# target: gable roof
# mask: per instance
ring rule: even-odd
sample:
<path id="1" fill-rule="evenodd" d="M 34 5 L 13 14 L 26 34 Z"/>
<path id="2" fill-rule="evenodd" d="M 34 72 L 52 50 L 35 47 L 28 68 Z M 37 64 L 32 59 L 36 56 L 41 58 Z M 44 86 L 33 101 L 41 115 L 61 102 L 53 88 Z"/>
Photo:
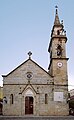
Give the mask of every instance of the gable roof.
<path id="1" fill-rule="evenodd" d="M 32 62 L 35 64 L 41 69 L 45 72 L 52 77 L 47 71 L 43 68 L 30 58 L 28 59 L 17 67 L 9 73 L 6 75 L 2 75 L 2 77 L 7 77 L 8 76 L 17 69 L 30 60 Z"/>

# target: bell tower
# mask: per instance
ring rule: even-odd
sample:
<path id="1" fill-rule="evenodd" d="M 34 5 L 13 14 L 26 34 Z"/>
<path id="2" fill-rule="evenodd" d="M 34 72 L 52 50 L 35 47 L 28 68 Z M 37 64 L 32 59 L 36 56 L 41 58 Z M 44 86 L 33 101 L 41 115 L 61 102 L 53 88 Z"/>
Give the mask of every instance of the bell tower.
<path id="1" fill-rule="evenodd" d="M 68 58 L 66 56 L 66 45 L 67 41 L 66 32 L 64 29 L 63 21 L 60 22 L 58 14 L 58 8 L 56 5 L 56 10 L 54 24 L 52 29 L 50 42 L 49 45 L 48 51 L 50 54 L 50 63 L 48 69 L 51 76 L 52 74 L 53 78 L 53 91 L 52 89 L 53 95 L 53 101 L 55 101 L 55 112 L 53 113 L 60 115 L 69 115 L 69 108 L 67 100 L 68 102 L 68 79 L 67 68 L 67 64 Z"/>
<path id="2" fill-rule="evenodd" d="M 67 43 L 66 31 L 64 30 L 63 19 L 60 24 L 60 22 L 58 14 L 58 8 L 56 5 L 56 10 L 54 23 L 51 34 L 51 37 L 49 45 L 48 51 L 50 54 L 50 63 L 48 68 L 49 72 L 53 77 L 54 75 L 54 84 L 59 84 L 68 85 L 68 81 L 67 70 L 67 62 L 68 58 L 66 56 L 66 41 Z"/>

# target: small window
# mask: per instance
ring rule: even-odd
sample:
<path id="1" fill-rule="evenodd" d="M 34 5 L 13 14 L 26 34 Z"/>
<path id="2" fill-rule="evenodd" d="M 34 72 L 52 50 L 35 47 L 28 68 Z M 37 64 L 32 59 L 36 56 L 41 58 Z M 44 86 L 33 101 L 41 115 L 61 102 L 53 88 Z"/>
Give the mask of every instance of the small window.
<path id="1" fill-rule="evenodd" d="M 58 29 L 57 31 L 57 35 L 60 35 L 60 31 Z"/>
<path id="2" fill-rule="evenodd" d="M 51 50 L 50 57 L 51 59 L 52 57 L 52 52 Z"/>
<path id="3" fill-rule="evenodd" d="M 62 55 L 62 49 L 60 45 L 58 45 L 57 48 L 57 54 L 58 56 Z"/>
<path id="4" fill-rule="evenodd" d="M 13 104 L 13 94 L 11 94 L 10 97 L 10 104 Z"/>
<path id="5" fill-rule="evenodd" d="M 48 104 L 48 96 L 49 95 L 45 94 L 45 104 Z"/>

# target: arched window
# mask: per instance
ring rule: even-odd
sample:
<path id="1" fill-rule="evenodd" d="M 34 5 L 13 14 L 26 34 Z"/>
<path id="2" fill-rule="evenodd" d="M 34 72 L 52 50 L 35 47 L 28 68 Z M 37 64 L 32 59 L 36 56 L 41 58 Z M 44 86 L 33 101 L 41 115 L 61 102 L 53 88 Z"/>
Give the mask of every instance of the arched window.
<path id="1" fill-rule="evenodd" d="M 45 94 L 45 104 L 48 104 L 48 96 L 49 95 Z"/>
<path id="2" fill-rule="evenodd" d="M 10 97 L 10 104 L 13 104 L 13 94 L 11 94 Z"/>

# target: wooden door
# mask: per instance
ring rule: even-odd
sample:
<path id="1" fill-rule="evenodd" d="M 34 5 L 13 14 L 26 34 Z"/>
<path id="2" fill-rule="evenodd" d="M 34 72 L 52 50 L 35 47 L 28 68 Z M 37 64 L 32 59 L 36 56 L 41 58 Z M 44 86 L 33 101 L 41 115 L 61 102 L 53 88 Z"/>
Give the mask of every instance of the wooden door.
<path id="1" fill-rule="evenodd" d="M 25 114 L 33 114 L 33 97 L 27 96 L 25 99 Z"/>

